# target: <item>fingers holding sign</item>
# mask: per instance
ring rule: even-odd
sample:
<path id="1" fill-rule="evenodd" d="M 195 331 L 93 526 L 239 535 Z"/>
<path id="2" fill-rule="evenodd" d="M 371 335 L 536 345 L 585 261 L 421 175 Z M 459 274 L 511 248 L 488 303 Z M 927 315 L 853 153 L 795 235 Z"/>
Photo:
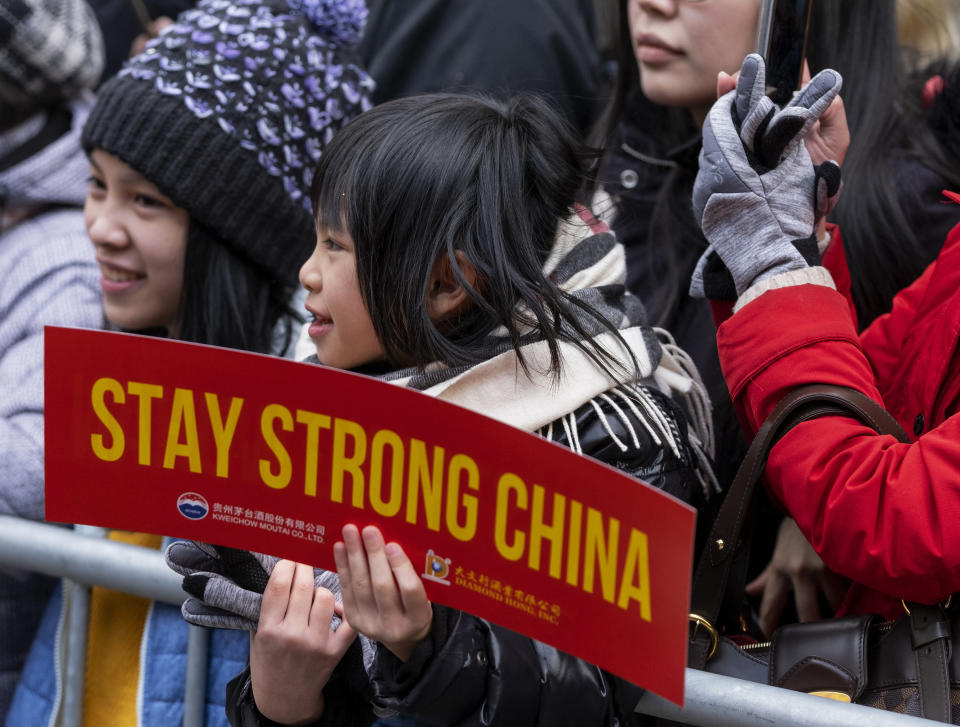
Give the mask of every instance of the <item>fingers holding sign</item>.
<path id="1" fill-rule="evenodd" d="M 428 635 L 432 625 L 433 613 L 423 583 L 409 559 L 397 543 L 386 543 L 379 529 L 369 525 L 361 531 L 353 524 L 343 527 L 343 542 L 334 544 L 334 556 L 341 583 L 344 606 L 344 616 L 351 626 L 368 637 L 381 643 L 403 662 L 409 657 L 417 643 Z"/>
<path id="2" fill-rule="evenodd" d="M 257 632 L 251 634 L 250 663 L 253 696 L 259 710 L 266 718 L 283 723 L 299 723 L 317 719 L 322 715 L 324 707 L 323 689 L 337 665 L 355 638 L 357 633 L 344 621 L 333 631 L 332 620 L 334 615 L 342 616 L 342 608 L 329 589 L 314 586 L 314 572 L 311 566 L 281 560 L 274 567 L 264 592 Z"/>

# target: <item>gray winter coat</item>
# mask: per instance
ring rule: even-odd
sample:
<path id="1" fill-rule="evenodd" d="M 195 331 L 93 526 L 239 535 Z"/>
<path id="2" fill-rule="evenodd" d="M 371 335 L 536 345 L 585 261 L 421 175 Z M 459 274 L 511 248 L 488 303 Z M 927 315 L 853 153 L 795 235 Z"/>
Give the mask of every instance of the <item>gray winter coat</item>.
<path id="1" fill-rule="evenodd" d="M 71 110 L 70 131 L 23 160 L 10 165 L 9 159 L 24 148 L 22 135 L 17 139 L 17 128 L 0 137 L 0 391 L 0 514 L 43 520 L 43 329 L 46 324 L 79 327 L 101 327 L 102 321 L 98 273 L 93 248 L 84 229 L 82 207 L 85 198 L 88 163 L 79 143 L 79 133 L 90 102 L 80 102 Z M 0 571 L 0 723 L 7 710 L 24 658 L 54 581 L 26 573 Z M 39 128 L 36 118 L 21 125 L 33 124 Z"/>

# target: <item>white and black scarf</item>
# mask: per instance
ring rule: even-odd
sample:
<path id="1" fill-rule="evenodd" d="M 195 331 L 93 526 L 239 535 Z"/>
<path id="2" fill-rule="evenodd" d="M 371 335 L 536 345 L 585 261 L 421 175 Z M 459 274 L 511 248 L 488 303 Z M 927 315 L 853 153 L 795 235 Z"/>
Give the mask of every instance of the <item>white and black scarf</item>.
<path id="1" fill-rule="evenodd" d="M 597 319 L 575 308 L 574 313 L 583 327 L 620 365 L 600 367 L 587 353 L 572 343 L 559 341 L 563 371 L 555 378 L 550 368 L 550 352 L 546 340 L 529 340 L 520 347 L 528 369 L 525 374 L 506 331 L 502 328 L 492 332 L 486 345 L 487 353 L 482 363 L 452 367 L 439 362 L 423 367 L 410 367 L 379 376 L 383 380 L 415 389 L 533 433 L 566 416 L 575 422 L 574 412 L 583 405 L 614 396 L 627 406 L 638 405 L 649 415 L 642 420 L 662 420 L 643 388 L 648 385 L 684 403 L 692 425 L 691 438 L 699 457 L 713 455 L 713 435 L 709 398 L 693 363 L 666 331 L 649 326 L 642 302 L 625 290 L 625 250 L 607 226 L 581 207 L 577 214 L 561 223 L 551 254 L 543 270 L 557 286 L 590 306 L 618 329 L 622 342 Z M 675 431 L 665 423 L 651 432 L 656 440 L 676 450 Z M 298 351 L 308 353 L 313 344 L 302 336 Z M 712 482 L 709 465 L 702 461 L 704 476 Z"/>

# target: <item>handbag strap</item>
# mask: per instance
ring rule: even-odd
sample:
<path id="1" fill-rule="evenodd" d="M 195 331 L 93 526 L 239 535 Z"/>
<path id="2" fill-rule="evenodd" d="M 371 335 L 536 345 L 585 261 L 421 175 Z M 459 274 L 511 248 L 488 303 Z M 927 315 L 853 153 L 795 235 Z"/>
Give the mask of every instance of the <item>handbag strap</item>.
<path id="1" fill-rule="evenodd" d="M 948 723 L 952 722 L 950 666 L 952 646 L 952 631 L 951 624 L 940 604 L 914 604 L 907 610 L 911 631 L 911 637 L 917 673 L 921 716 L 927 719 Z"/>
<path id="2" fill-rule="evenodd" d="M 691 616 L 692 628 L 689 667 L 702 668 L 717 646 L 717 619 L 727 594 L 731 568 L 747 515 L 753 502 L 770 450 L 784 434 L 799 423 L 823 416 L 836 415 L 852 417 L 862 422 L 880 434 L 892 435 L 902 442 L 910 441 L 893 416 L 877 403 L 862 393 L 846 387 L 822 384 L 798 387 L 783 398 L 757 432 L 720 507 L 709 536 L 703 547 L 693 578 L 691 601 Z"/>

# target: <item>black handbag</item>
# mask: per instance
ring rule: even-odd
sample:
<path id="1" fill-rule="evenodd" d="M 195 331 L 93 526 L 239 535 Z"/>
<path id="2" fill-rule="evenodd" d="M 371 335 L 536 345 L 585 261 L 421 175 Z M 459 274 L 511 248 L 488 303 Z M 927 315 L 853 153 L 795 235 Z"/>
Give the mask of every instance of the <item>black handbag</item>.
<path id="1" fill-rule="evenodd" d="M 953 633 L 960 633 L 960 609 L 950 607 L 950 602 L 932 605 L 904 603 L 905 614 L 891 622 L 868 615 L 788 625 L 777 629 L 770 641 L 742 647 L 717 631 L 721 611 L 743 603 L 743 579 L 731 574 L 770 449 L 788 430 L 800 422 L 828 415 L 841 415 L 857 419 L 881 434 L 891 434 L 903 442 L 910 441 L 893 417 L 881 406 L 861 393 L 848 388 L 825 385 L 810 385 L 793 391 L 781 401 L 758 431 L 726 496 L 697 563 L 692 588 L 688 666 L 707 671 L 954 724 L 960 724 L 960 649 L 954 649 Z"/>

